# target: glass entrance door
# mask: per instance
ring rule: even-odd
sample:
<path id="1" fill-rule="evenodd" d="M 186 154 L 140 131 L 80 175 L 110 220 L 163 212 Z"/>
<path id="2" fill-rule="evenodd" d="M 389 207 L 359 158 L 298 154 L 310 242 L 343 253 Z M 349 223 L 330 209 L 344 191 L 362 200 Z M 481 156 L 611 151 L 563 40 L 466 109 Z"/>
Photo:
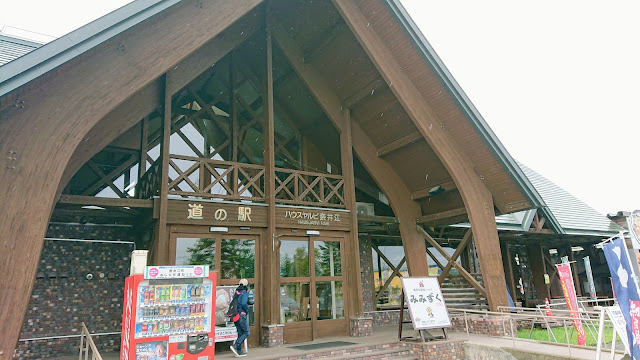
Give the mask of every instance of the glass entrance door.
<path id="1" fill-rule="evenodd" d="M 288 237 L 281 240 L 279 248 L 280 282 L 280 321 L 285 324 L 284 333 L 284 339 L 286 343 L 309 341 L 318 338 L 337 334 L 335 327 L 346 329 L 344 302 L 342 263 L 341 251 L 342 247 L 342 238 Z"/>
<path id="2" fill-rule="evenodd" d="M 237 287 L 240 279 L 246 278 L 249 283 L 249 299 L 259 299 L 259 287 L 255 286 L 257 278 L 258 260 L 256 253 L 259 237 L 254 235 L 209 234 L 205 235 L 189 234 L 179 234 L 172 235 L 174 253 L 173 256 L 175 265 L 209 265 L 211 271 L 216 271 L 218 275 L 217 286 L 233 288 Z M 259 334 L 256 324 L 256 320 L 259 316 L 257 307 L 250 304 L 248 317 L 251 334 Z M 225 309 L 216 309 L 215 325 L 224 326 L 226 321 Z M 222 290 L 216 293 L 216 303 L 224 304 L 226 299 L 217 299 L 222 296 L 229 296 Z M 258 336 L 252 336 L 248 339 L 252 345 L 257 345 Z"/>

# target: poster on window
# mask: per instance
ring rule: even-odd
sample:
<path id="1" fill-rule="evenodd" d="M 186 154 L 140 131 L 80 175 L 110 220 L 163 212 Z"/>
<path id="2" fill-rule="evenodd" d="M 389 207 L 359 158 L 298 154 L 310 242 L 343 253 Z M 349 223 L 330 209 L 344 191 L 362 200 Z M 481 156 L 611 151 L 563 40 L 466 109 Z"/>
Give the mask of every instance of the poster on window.
<path id="1" fill-rule="evenodd" d="M 450 327 L 451 325 L 446 307 L 438 281 L 437 277 L 402 277 L 402 284 L 412 323 L 415 330 Z"/>

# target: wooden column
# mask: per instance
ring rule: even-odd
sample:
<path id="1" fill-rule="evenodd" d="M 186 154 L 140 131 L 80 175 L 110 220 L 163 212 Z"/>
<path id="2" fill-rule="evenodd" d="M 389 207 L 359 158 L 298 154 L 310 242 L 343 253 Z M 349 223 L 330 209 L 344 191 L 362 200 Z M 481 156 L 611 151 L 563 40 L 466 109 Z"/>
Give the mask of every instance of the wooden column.
<path id="1" fill-rule="evenodd" d="M 576 295 L 578 296 L 582 296 L 582 291 L 581 284 L 579 278 L 577 266 L 577 264 L 573 255 L 572 247 L 571 244 L 567 244 L 565 248 L 566 254 L 568 256 L 571 266 L 572 276 L 573 274 L 574 286 L 576 291 Z"/>
<path id="2" fill-rule="evenodd" d="M 344 195 L 347 209 L 350 211 L 351 227 L 345 246 L 347 251 L 346 276 L 347 288 L 353 290 L 348 292 L 348 312 L 349 316 L 359 316 L 363 315 L 363 296 L 361 275 L 362 269 L 360 262 L 357 216 L 353 162 L 352 142 L 350 110 L 344 108 L 343 113 L 345 123 L 340 135 L 340 145 L 342 168 L 342 173 L 344 180 Z"/>
<path id="3" fill-rule="evenodd" d="M 537 304 L 540 304 L 544 302 L 544 298 L 550 298 L 550 295 L 548 287 L 545 282 L 544 274 L 546 273 L 542 249 L 539 243 L 534 241 L 530 241 L 526 243 L 529 263 L 528 265 L 531 276 L 531 280 L 536 291 L 537 297 Z"/>
<path id="4" fill-rule="evenodd" d="M 140 149 L 138 179 L 138 184 L 142 177 L 146 172 L 147 157 L 148 147 L 148 131 L 149 117 L 145 116 L 141 122 L 140 145 Z"/>
<path id="5" fill-rule="evenodd" d="M 420 206 L 411 199 L 411 193 L 404 182 L 386 161 L 377 156 L 377 148 L 358 124 L 358 119 L 352 119 L 351 123 L 353 149 L 369 173 L 387 198 L 399 222 L 399 227 L 407 260 L 408 269 L 411 276 L 428 276 L 428 268 L 425 242 L 416 230 L 416 219 L 421 216 Z M 302 53 L 283 28 L 274 25 L 274 36 L 278 44 L 294 69 L 305 84 L 336 128 L 342 133 L 345 122 L 341 103 L 320 74 L 312 65 L 304 63 Z"/>
<path id="6" fill-rule="evenodd" d="M 495 311 L 500 306 L 508 306 L 507 296 L 495 218 L 494 205 L 492 195 L 486 186 L 473 163 L 441 125 L 442 123 L 397 61 L 385 42 L 378 35 L 375 29 L 353 0 L 332 1 L 355 36 L 417 128 L 449 172 L 461 194 L 472 227 L 490 308 Z"/>
<path id="7" fill-rule="evenodd" d="M 514 272 L 513 271 L 513 262 L 512 255 L 509 248 L 509 242 L 503 242 L 502 253 L 503 264 L 506 265 L 507 270 L 506 275 L 507 282 L 509 286 L 509 289 L 514 305 L 517 301 L 517 297 Z"/>
<path id="8" fill-rule="evenodd" d="M 265 121 L 263 128 L 265 179 L 265 194 L 268 210 L 266 235 L 262 242 L 262 252 L 263 256 L 262 267 L 263 278 L 262 287 L 264 301 L 263 310 L 263 325 L 279 323 L 279 274 L 276 253 L 277 249 L 275 245 L 276 239 L 275 190 L 275 166 L 274 143 L 274 106 L 272 43 L 271 26 L 267 12 L 266 49 L 266 87 L 263 91 L 263 98 Z"/>
<path id="9" fill-rule="evenodd" d="M 155 254 L 154 265 L 169 265 L 169 235 L 167 225 L 168 187 L 168 179 L 170 148 L 171 122 L 171 95 L 166 85 L 170 82 L 171 72 L 165 73 L 165 88 L 163 110 L 163 124 L 162 122 L 163 137 L 161 145 L 161 168 L 159 196 L 159 201 L 155 203 L 159 205 L 159 219 L 157 223 L 158 234 L 157 245 Z"/>

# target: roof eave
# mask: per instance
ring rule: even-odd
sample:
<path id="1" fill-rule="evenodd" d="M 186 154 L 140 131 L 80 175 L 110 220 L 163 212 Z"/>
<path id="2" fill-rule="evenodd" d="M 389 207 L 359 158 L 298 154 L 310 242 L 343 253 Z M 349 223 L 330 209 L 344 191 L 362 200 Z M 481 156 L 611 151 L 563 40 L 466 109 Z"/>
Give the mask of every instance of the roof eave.
<path id="1" fill-rule="evenodd" d="M 474 127 L 483 138 L 488 146 L 523 193 L 529 200 L 533 208 L 541 207 L 545 205 L 544 201 L 524 174 L 517 164 L 504 147 L 490 128 L 479 112 L 475 107 L 446 67 L 402 5 L 399 0 L 385 0 L 391 11 L 403 26 L 410 37 L 439 77 L 458 105 Z"/>
<path id="2" fill-rule="evenodd" d="M 136 0 L 64 36 L 34 50 L 0 67 L 0 97 L 5 95 L 74 58 L 97 46 L 105 41 L 155 15 L 181 1 L 182 0 Z"/>

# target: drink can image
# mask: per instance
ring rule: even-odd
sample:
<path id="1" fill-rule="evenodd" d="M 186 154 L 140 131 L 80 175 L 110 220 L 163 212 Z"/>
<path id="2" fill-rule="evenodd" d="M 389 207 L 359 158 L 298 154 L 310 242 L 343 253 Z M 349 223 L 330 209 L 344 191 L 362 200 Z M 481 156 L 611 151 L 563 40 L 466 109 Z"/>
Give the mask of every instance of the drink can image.
<path id="1" fill-rule="evenodd" d="M 147 332 L 147 323 L 141 323 L 141 333 L 146 334 Z"/>
<path id="2" fill-rule="evenodd" d="M 153 323 L 148 323 L 147 326 L 147 333 L 151 334 L 154 333 L 154 327 Z"/>

